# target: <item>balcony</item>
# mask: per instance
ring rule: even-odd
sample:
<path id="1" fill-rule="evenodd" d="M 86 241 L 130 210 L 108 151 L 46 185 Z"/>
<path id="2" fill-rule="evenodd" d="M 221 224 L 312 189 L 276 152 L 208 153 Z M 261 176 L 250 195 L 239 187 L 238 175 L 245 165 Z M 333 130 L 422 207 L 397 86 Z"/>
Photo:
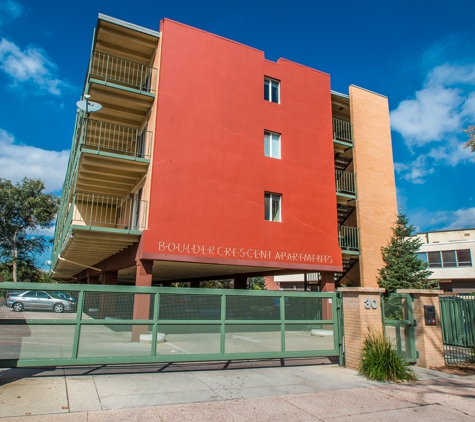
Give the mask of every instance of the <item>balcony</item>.
<path id="1" fill-rule="evenodd" d="M 117 253 L 138 241 L 142 230 L 145 228 L 148 202 L 133 198 L 123 198 L 87 193 L 75 193 L 71 203 L 67 205 L 68 209 L 60 212 L 61 220 L 58 219 L 53 256 L 54 260 L 52 269 L 65 277 L 69 277 Z"/>
<path id="2" fill-rule="evenodd" d="M 102 121 L 82 118 L 78 121 L 76 140 L 78 147 L 73 159 L 76 163 L 68 172 L 72 177 L 77 168 L 76 190 L 85 192 L 123 197 L 127 196 L 136 186 L 146 173 L 150 162 L 151 149 L 153 134 L 148 131 L 126 126 L 118 125 Z"/>
<path id="3" fill-rule="evenodd" d="M 94 51 L 91 58 L 89 77 L 101 81 L 106 85 L 110 84 L 117 85 L 123 88 L 137 91 L 141 93 L 154 94 L 156 90 L 157 69 L 149 66 L 100 52 Z"/>
<path id="4" fill-rule="evenodd" d="M 79 142 L 82 147 L 95 152 L 119 155 L 123 158 L 130 158 L 134 159 L 141 158 L 149 160 L 152 141 L 152 132 L 131 127 L 118 125 L 96 120 L 83 118 L 80 123 L 79 136 Z"/>
<path id="5" fill-rule="evenodd" d="M 334 118 L 333 119 L 333 138 L 335 142 L 342 142 L 351 146 L 353 145 L 353 135 L 352 124 L 349 122 Z"/>
<path id="6" fill-rule="evenodd" d="M 355 254 L 359 254 L 359 229 L 355 227 L 345 226 L 339 225 L 339 243 L 340 247 L 344 253 Z"/>
<path id="7" fill-rule="evenodd" d="M 356 174 L 349 172 L 338 170 L 335 171 L 336 183 L 336 191 L 338 195 L 349 196 L 356 199 Z"/>

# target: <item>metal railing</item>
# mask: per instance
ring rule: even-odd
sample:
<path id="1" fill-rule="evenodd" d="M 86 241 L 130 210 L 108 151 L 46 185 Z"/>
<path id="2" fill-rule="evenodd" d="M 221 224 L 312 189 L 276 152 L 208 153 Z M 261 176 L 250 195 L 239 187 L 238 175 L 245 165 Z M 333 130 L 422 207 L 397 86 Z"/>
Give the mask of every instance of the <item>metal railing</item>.
<path id="1" fill-rule="evenodd" d="M 339 356 L 342 365 L 341 295 L 337 293 L 231 290 L 184 288 L 173 288 L 68 284 L 17 283 L 0 283 L 0 289 L 10 293 L 7 306 L 0 306 L 0 322 L 4 335 L 0 336 L 0 367 L 76 365 L 247 359 Z M 21 290 L 38 291 L 51 298 L 41 308 L 35 303 L 23 301 L 11 291 L 19 288 L 21 284 Z"/>
<path id="2" fill-rule="evenodd" d="M 71 219 L 71 223 L 75 225 L 81 225 L 97 227 L 105 227 L 130 230 L 137 230 L 145 228 L 145 218 L 147 205 L 147 201 L 130 198 L 125 198 L 78 192 L 74 194 L 72 203 L 70 207 Z"/>
<path id="3" fill-rule="evenodd" d="M 106 82 L 111 82 L 120 84 L 143 92 L 154 93 L 156 89 L 156 83 L 157 69 L 152 67 L 95 51 L 91 55 L 90 75 L 102 79 Z"/>
<path id="4" fill-rule="evenodd" d="M 333 118 L 333 136 L 334 140 L 339 140 L 350 143 L 353 143 L 353 136 L 352 123 Z"/>
<path id="5" fill-rule="evenodd" d="M 339 225 L 339 244 L 341 249 L 346 250 L 359 251 L 359 229 L 355 227 L 345 226 Z"/>
<path id="6" fill-rule="evenodd" d="M 83 118 L 79 132 L 80 144 L 101 151 L 118 153 L 137 158 L 150 158 L 150 153 L 152 138 L 152 132 L 131 127 L 117 125 L 101 121 Z"/>
<path id="7" fill-rule="evenodd" d="M 337 193 L 342 193 L 356 195 L 356 174 L 340 170 L 335 170 L 336 184 L 336 189 Z"/>

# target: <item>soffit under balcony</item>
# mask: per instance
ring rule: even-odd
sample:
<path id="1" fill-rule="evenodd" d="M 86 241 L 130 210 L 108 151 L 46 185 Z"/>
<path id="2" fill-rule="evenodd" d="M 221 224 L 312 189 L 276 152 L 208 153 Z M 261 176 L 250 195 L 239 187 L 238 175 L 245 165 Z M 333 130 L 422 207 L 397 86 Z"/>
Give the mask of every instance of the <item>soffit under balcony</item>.
<path id="1" fill-rule="evenodd" d="M 156 34 L 150 34 L 154 31 L 147 33 L 100 19 L 99 19 L 96 31 L 96 36 L 94 50 L 100 52 L 129 60 L 146 65 L 151 63 L 155 53 L 159 39 Z"/>
<path id="2" fill-rule="evenodd" d="M 107 122 L 128 126 L 140 128 L 145 122 L 149 114 L 154 101 L 154 97 L 124 90 L 114 87 L 105 85 L 92 81 L 90 87 L 90 94 L 94 101 L 102 105 L 102 109 L 94 114 L 95 119 Z"/>
<path id="3" fill-rule="evenodd" d="M 109 231 L 101 231 L 74 229 L 73 227 L 72 234 L 60 255 L 64 260 L 59 259 L 54 270 L 57 278 L 69 278 L 89 267 L 94 267 L 94 265 L 125 249 L 135 243 L 139 241 L 140 235 L 134 234 L 114 233 L 113 230 Z"/>
<path id="4" fill-rule="evenodd" d="M 132 191 L 146 174 L 148 169 L 148 162 L 118 158 L 114 158 L 92 152 L 85 149 L 81 153 L 77 179 L 76 190 L 82 192 L 107 195 L 119 197 L 125 197 Z"/>
<path id="5" fill-rule="evenodd" d="M 332 108 L 332 117 L 342 120 L 350 122 L 350 111 L 349 98 L 344 95 L 332 92 L 331 94 Z"/>

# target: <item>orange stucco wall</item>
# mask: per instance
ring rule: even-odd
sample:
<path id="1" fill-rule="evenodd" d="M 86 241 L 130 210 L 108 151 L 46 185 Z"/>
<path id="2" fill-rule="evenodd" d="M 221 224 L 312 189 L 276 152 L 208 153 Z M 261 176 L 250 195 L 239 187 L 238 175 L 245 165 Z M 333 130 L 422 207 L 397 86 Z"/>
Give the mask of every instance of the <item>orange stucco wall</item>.
<path id="1" fill-rule="evenodd" d="M 202 31 L 165 19 L 161 25 L 160 81 L 156 106 L 156 122 L 148 228 L 143 235 L 143 258 L 156 259 L 211 262 L 315 270 L 338 270 L 341 266 L 341 255 L 338 242 L 333 156 L 330 81 L 328 75 L 282 59 L 276 63 L 265 60 L 262 52 Z M 282 193 L 282 222 L 269 222 L 264 220 L 264 192 Z M 264 157 L 264 130 L 282 133 L 282 160 Z M 265 75 L 281 81 L 281 105 L 263 100 L 263 88 Z"/>
<path id="2" fill-rule="evenodd" d="M 382 267 L 381 246 L 386 246 L 392 234 L 391 228 L 396 220 L 397 210 L 393 160 L 389 116 L 388 102 L 386 97 L 371 92 L 351 85 L 349 89 L 351 116 L 354 133 L 354 165 L 357 181 L 357 217 L 360 234 L 360 273 L 361 287 L 377 287 L 377 281 L 378 269 Z"/>

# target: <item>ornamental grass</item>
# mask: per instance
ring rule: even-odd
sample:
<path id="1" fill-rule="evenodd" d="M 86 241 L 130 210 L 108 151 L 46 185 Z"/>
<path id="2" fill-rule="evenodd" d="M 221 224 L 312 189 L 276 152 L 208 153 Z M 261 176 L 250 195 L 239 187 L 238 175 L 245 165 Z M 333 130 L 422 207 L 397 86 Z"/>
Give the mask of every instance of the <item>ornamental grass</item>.
<path id="1" fill-rule="evenodd" d="M 383 332 L 379 331 L 375 332 L 368 329 L 363 345 L 360 364 L 359 373 L 369 379 L 386 382 L 391 381 L 415 381 L 417 377 L 413 370 L 409 367 L 401 356 L 393 349 L 390 341 Z"/>

